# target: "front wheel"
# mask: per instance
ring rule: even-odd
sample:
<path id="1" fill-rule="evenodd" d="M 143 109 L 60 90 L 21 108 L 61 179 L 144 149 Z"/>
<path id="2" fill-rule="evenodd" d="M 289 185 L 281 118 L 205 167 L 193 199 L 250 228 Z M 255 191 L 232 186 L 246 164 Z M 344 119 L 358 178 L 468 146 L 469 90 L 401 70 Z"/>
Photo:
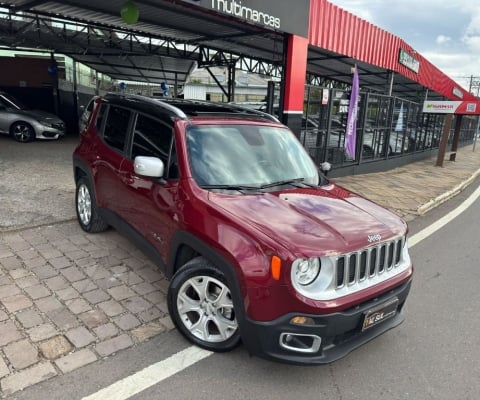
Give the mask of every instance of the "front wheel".
<path id="1" fill-rule="evenodd" d="M 94 194 L 86 178 L 82 177 L 77 181 L 76 190 L 76 211 L 78 222 L 83 230 L 90 233 L 95 233 L 104 231 L 108 228 L 108 224 L 99 215 Z"/>
<path id="2" fill-rule="evenodd" d="M 16 122 L 11 126 L 10 131 L 11 136 L 17 141 L 23 143 L 29 142 L 35 139 L 35 131 L 31 125 L 25 122 Z"/>
<path id="3" fill-rule="evenodd" d="M 240 336 L 232 294 L 224 274 L 202 257 L 198 257 L 185 264 L 173 277 L 169 288 L 167 298 L 170 315 L 178 330 L 189 340 L 195 344 L 210 351 L 223 352 L 228 351 L 237 346 L 240 340 Z"/>

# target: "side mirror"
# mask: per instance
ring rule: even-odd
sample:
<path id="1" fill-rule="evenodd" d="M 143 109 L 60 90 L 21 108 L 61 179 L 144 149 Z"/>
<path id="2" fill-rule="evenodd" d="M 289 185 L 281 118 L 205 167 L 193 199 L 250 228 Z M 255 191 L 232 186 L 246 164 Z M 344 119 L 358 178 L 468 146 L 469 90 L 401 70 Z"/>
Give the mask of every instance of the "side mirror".
<path id="1" fill-rule="evenodd" d="M 150 177 L 155 178 L 161 178 L 164 173 L 164 165 L 163 161 L 158 158 L 154 157 L 140 156 L 136 156 L 134 162 L 134 172 L 138 175 Z"/>
<path id="2" fill-rule="evenodd" d="M 324 162 L 320 164 L 320 169 L 326 176 L 328 173 L 332 168 L 332 164 L 328 162 Z"/>

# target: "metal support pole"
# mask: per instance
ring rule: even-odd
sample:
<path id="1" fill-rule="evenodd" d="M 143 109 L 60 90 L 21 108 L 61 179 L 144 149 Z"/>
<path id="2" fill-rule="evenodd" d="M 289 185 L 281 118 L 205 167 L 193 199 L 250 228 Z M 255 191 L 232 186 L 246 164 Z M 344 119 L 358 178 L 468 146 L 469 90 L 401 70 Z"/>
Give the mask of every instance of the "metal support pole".
<path id="1" fill-rule="evenodd" d="M 267 92 L 267 97 L 266 112 L 272 115 L 273 115 L 274 111 L 274 100 L 275 86 L 275 82 L 271 81 L 268 81 Z"/>
<path id="2" fill-rule="evenodd" d="M 449 159 L 451 161 L 455 161 L 456 159 L 456 152 L 457 152 L 460 133 L 462 120 L 463 115 L 458 115 L 457 114 L 455 123 L 454 134 L 451 149 L 451 153 Z"/>
<path id="3" fill-rule="evenodd" d="M 72 66 L 73 84 L 73 100 L 74 112 L 75 120 L 78 120 L 79 116 L 78 101 L 78 92 L 77 71 L 77 63 L 74 59 L 73 62 Z"/>
<path id="4" fill-rule="evenodd" d="M 235 63 L 229 63 L 228 66 L 228 102 L 234 101 L 235 97 Z"/>
<path id="5" fill-rule="evenodd" d="M 53 88 L 52 92 L 53 96 L 53 103 L 54 111 L 56 115 L 59 115 L 59 86 L 58 71 L 58 67 L 55 59 L 54 52 L 50 53 L 50 58 L 51 62 L 49 71 L 52 78 L 52 84 Z"/>
<path id="6" fill-rule="evenodd" d="M 285 110 L 285 93 L 286 77 L 287 65 L 288 43 L 288 35 L 284 33 L 283 38 L 283 44 L 282 61 L 281 78 L 280 87 L 279 106 L 278 117 L 282 123 L 285 123 L 284 108 Z"/>
<path id="7" fill-rule="evenodd" d="M 477 127 L 474 134 L 473 153 L 475 150 L 477 139 L 478 134 L 479 136 L 480 122 L 480 116 L 477 116 Z"/>
<path id="8" fill-rule="evenodd" d="M 99 77 L 98 71 L 95 71 L 95 94 L 98 95 L 99 95 L 99 89 L 100 83 L 99 85 L 99 80 L 98 75 Z"/>
<path id="9" fill-rule="evenodd" d="M 453 114 L 450 114 L 446 116 L 445 123 L 443 130 L 443 131 L 439 145 L 437 156 L 436 166 L 443 167 L 443 163 L 444 159 L 450 131 L 453 119 Z"/>
<path id="10" fill-rule="evenodd" d="M 175 72 L 174 85 L 174 98 L 178 98 L 178 74 L 179 73 Z"/>
<path id="11" fill-rule="evenodd" d="M 392 96 L 393 90 L 393 88 L 395 73 L 392 71 L 391 70 L 389 75 L 390 79 L 388 92 L 388 96 Z"/>

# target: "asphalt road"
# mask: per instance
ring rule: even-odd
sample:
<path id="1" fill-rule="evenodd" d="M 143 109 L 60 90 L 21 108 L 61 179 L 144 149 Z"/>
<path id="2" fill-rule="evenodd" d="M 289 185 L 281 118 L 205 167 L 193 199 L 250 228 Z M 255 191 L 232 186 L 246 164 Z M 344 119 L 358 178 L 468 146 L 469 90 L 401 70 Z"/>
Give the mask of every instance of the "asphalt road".
<path id="1" fill-rule="evenodd" d="M 455 219 L 411 248 L 411 255 L 416 268 L 413 286 L 406 307 L 406 321 L 399 327 L 374 340 L 341 360 L 327 366 L 305 367 L 285 365 L 250 357 L 242 347 L 225 354 L 213 354 L 185 369 L 135 395 L 130 399 L 209 399 L 250 399 L 281 400 L 286 399 L 373 400 L 408 400 L 477 400 L 480 392 L 480 322 L 476 308 L 480 302 L 478 286 L 480 279 L 480 225 L 477 221 L 480 214 L 480 199 Z M 190 347 L 175 330 L 156 337 L 151 341 L 120 353 L 114 357 L 48 381 L 10 396 L 17 400 L 50 399 L 81 399 L 114 382 Z M 414 220 L 410 225 L 411 235 L 433 223 L 458 205 L 478 187 L 478 180 L 469 189 L 424 217 Z"/>

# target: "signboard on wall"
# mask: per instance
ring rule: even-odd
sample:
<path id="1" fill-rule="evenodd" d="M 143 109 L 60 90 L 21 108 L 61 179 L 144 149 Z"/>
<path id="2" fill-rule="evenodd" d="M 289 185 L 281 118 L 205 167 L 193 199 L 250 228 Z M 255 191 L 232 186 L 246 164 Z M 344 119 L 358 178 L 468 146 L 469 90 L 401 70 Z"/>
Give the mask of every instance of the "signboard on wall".
<path id="1" fill-rule="evenodd" d="M 403 65 L 409 69 L 417 73 L 419 72 L 420 64 L 418 60 L 411 55 L 405 50 L 404 49 L 400 49 L 399 56 L 399 63 Z"/>
<path id="2" fill-rule="evenodd" d="M 423 107 L 423 113 L 449 114 L 474 115 L 480 115 L 480 102 L 470 101 L 425 101 Z"/>
<path id="3" fill-rule="evenodd" d="M 460 98 L 463 98 L 463 92 L 461 91 L 462 90 L 456 87 L 453 87 L 452 92 L 454 95 Z"/>
<path id="4" fill-rule="evenodd" d="M 259 25 L 265 28 L 293 34 L 304 37 L 308 37 L 308 27 L 310 0 L 296 0 L 293 7 L 291 0 L 181 0 L 184 2 L 204 8 L 214 12 L 236 18 L 252 24 Z"/>

